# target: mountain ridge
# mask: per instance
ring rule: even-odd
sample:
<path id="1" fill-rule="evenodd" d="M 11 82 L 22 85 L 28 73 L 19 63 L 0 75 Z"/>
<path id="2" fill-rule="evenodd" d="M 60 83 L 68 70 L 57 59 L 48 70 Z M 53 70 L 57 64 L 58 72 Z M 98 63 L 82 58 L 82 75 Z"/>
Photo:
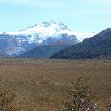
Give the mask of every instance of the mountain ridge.
<path id="1" fill-rule="evenodd" d="M 59 59 L 87 59 L 102 58 L 111 58 L 111 29 L 109 28 L 107 29 L 102 31 L 96 35 L 90 38 L 87 38 L 81 42 L 74 46 L 72 46 L 69 48 L 64 49 L 57 53 L 52 55 L 50 58 Z"/>
<path id="2" fill-rule="evenodd" d="M 0 36 L 1 47 L 0 48 L 2 47 L 2 50 L 0 50 L 2 56 L 2 52 L 7 54 L 8 55 L 12 56 L 21 54 L 27 51 L 39 46 L 50 45 L 68 45 L 74 45 L 79 42 L 78 41 L 77 37 L 75 36 L 71 30 L 69 30 L 67 26 L 62 23 L 57 23 L 53 21 L 49 21 L 51 22 L 43 22 L 27 28 L 19 31 L 17 32 L 9 32 L 1 33 Z M 3 47 L 2 45 L 3 43 L 4 45 Z"/>

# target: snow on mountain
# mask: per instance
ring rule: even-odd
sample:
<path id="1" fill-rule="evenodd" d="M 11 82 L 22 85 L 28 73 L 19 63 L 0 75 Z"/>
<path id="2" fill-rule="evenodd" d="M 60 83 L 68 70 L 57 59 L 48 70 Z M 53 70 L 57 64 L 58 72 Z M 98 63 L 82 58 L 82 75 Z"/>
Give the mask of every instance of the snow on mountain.
<path id="1" fill-rule="evenodd" d="M 79 41 L 80 42 L 82 42 L 84 39 L 92 37 L 98 33 L 92 32 L 93 33 L 83 32 L 73 32 Z"/>
<path id="2" fill-rule="evenodd" d="M 4 33 L 4 32 L 0 34 L 0 38 L 1 42 L 5 44 L 3 48 L 5 50 L 4 52 L 10 55 L 19 55 L 19 54 L 24 52 L 25 50 L 25 52 L 35 47 L 39 46 L 43 46 L 50 45 L 48 46 L 57 45 L 73 45 L 79 42 L 78 41 L 78 40 L 72 31 L 67 28 L 67 26 L 62 23 L 57 23 L 53 21 L 49 21 L 51 22 L 43 22 L 39 24 L 37 24 L 31 27 L 25 28 L 27 29 L 20 30 L 16 32 L 10 32 Z"/>
<path id="3" fill-rule="evenodd" d="M 74 33 L 70 30 L 67 28 L 67 26 L 62 23 L 57 23 L 53 21 L 49 21 L 51 22 L 45 22 L 38 24 L 35 25 L 31 27 L 29 27 L 26 29 L 21 30 L 17 32 L 9 32 L 6 34 L 15 35 L 19 35 L 19 36 L 23 35 L 29 37 L 29 42 L 31 43 L 35 41 L 39 42 L 37 43 L 42 43 L 44 39 L 45 40 L 49 38 L 49 37 L 54 38 L 61 38 L 60 34 L 61 35 L 62 34 L 66 34 L 70 36 L 70 35 L 74 35 Z"/>
<path id="4" fill-rule="evenodd" d="M 0 43 L 2 43 L 1 46 L 3 49 L 0 50 L 6 53 L 6 54 L 13 55 L 18 55 L 31 49 L 38 46 L 43 46 L 50 45 L 48 46 L 57 45 L 73 45 L 77 43 L 82 41 L 84 39 L 88 37 L 91 37 L 95 34 L 93 33 L 86 33 L 72 32 L 67 26 L 62 23 L 57 23 L 52 20 L 49 22 L 43 22 L 27 28 L 26 29 L 20 30 L 16 32 L 7 32 L 0 33 Z"/>
<path id="5" fill-rule="evenodd" d="M 25 29 L 21 30 L 17 32 L 9 32 L 6 34 L 14 35 L 18 35 L 22 36 L 23 35 L 29 37 L 26 39 L 30 42 L 28 43 L 31 43 L 35 41 L 39 43 L 42 43 L 44 39 L 45 40 L 49 38 L 49 37 L 54 38 L 58 38 L 62 37 L 58 35 L 64 34 L 68 34 L 69 36 L 71 35 L 75 35 L 80 43 L 82 41 L 86 38 L 92 37 L 97 33 L 92 32 L 92 33 L 83 32 L 85 33 L 81 32 L 74 32 L 67 28 L 67 26 L 62 23 L 57 23 L 52 20 L 49 22 L 43 22 L 39 24 L 37 24 L 31 27 L 29 27 Z"/>

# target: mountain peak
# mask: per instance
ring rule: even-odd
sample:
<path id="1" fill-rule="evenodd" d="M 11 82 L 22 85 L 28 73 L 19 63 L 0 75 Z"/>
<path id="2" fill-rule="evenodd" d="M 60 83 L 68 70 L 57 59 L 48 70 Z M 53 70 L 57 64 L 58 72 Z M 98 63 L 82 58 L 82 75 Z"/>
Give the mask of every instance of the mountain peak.
<path id="1" fill-rule="evenodd" d="M 67 33 L 69 35 L 74 35 L 71 30 L 69 30 L 67 26 L 60 22 L 61 23 L 58 23 L 53 20 L 49 21 L 51 22 L 43 22 L 35 25 L 27 28 L 19 31 L 18 34 L 22 35 L 26 34 L 27 35 L 34 35 L 36 33 L 37 34 L 38 32 L 38 34 L 43 36 L 44 35 L 48 37 L 48 36 L 53 37 L 51 36 L 56 36 L 63 33 L 63 34 Z"/>
<path id="2" fill-rule="evenodd" d="M 13 38 L 14 43 L 10 42 L 9 47 L 6 49 L 8 49 L 7 53 L 11 55 L 14 54 L 18 54 L 24 51 L 26 51 L 36 46 L 62 46 L 60 45 L 65 46 L 67 46 L 76 44 L 78 41 L 78 40 L 72 31 L 67 28 L 67 26 L 62 23 L 60 23 L 56 22 L 52 20 L 48 22 L 42 22 L 38 24 L 35 24 L 35 25 L 19 31 L 17 32 L 9 32 L 5 34 L 1 35 L 1 37 L 5 37 L 8 38 L 7 41 L 11 41 Z M 10 47 L 10 43 L 11 44 L 13 45 L 11 45 Z M 11 40 L 9 40 L 10 38 Z M 4 44 L 6 44 L 5 42 Z M 6 35 L 7 34 L 9 35 Z"/>
<path id="3" fill-rule="evenodd" d="M 53 20 L 49 21 L 47 23 L 47 21 L 36 24 L 30 27 L 26 28 L 22 30 L 20 30 L 17 32 L 9 32 L 6 34 L 15 35 L 21 35 L 19 36 L 23 35 L 28 37 L 27 38 L 30 42 L 37 41 L 39 38 L 39 42 L 41 42 L 46 39 L 50 37 L 51 38 L 58 38 L 62 37 L 58 35 L 65 34 L 66 34 L 70 36 L 73 35 L 73 36 L 77 35 L 76 36 L 79 41 L 82 41 L 86 38 L 91 37 L 95 35 L 94 33 L 85 33 L 77 32 L 73 32 L 64 24 L 60 22 L 56 22 Z"/>
<path id="4" fill-rule="evenodd" d="M 73 36 L 74 41 L 76 39 L 77 39 L 74 34 L 71 30 L 69 30 L 67 26 L 60 22 L 56 22 L 53 20 L 52 20 L 48 22 L 42 22 L 38 24 L 35 24 L 35 25 L 19 31 L 17 32 L 12 32 L 8 34 L 13 35 L 18 35 L 16 36 L 20 35 L 20 36 L 22 35 L 27 38 L 27 40 L 31 43 L 36 42 L 41 44 L 42 42 L 50 38 L 50 40 L 53 39 L 61 39 L 65 33 L 66 36 L 67 34 L 67 39 L 69 39 L 71 35 L 72 36 Z"/>
<path id="5" fill-rule="evenodd" d="M 57 23 L 53 20 L 52 20 L 49 22 L 55 24 Z"/>

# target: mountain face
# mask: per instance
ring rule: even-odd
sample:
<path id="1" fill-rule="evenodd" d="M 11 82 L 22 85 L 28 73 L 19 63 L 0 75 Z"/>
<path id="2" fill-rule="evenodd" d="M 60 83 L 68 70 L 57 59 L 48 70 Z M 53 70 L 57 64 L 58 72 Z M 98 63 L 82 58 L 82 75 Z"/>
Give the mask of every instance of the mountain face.
<path id="1" fill-rule="evenodd" d="M 111 58 L 111 28 L 107 28 L 109 29 L 104 30 L 96 35 L 90 38 L 88 38 L 86 39 L 74 46 L 72 46 L 66 49 L 64 49 L 57 53 L 51 56 L 51 58 L 60 59 L 86 59 L 101 58 Z"/>
<path id="2" fill-rule="evenodd" d="M 42 46 L 36 47 L 24 53 L 19 55 L 19 56 L 16 57 L 18 58 L 49 58 L 51 56 L 55 53 L 59 52 L 59 51 L 68 47 L 70 47 L 70 45 L 53 45 L 49 46 Z"/>
<path id="3" fill-rule="evenodd" d="M 56 23 L 53 21 L 49 21 L 51 22 L 45 22 L 38 24 L 35 25 L 19 31 L 18 32 L 14 32 L 2 33 L 0 35 L 0 55 L 4 55 L 4 54 L 12 56 L 15 56 L 21 54 L 30 50 L 36 47 L 43 46 L 58 46 L 56 45 L 63 46 L 73 45 L 77 43 L 78 43 L 78 41 L 76 37 L 67 27 L 67 26 L 62 23 Z"/>
<path id="4" fill-rule="evenodd" d="M 6 56 L 5 55 L 9 56 L 8 55 L 12 56 L 17 55 L 20 53 L 24 52 L 25 50 L 29 50 L 35 47 L 37 45 L 33 43 L 32 44 L 28 44 L 30 43 L 28 42 L 26 37 L 24 36 L 16 35 L 12 35 L 14 36 L 4 33 L 2 34 L 0 34 L 0 55 Z"/>

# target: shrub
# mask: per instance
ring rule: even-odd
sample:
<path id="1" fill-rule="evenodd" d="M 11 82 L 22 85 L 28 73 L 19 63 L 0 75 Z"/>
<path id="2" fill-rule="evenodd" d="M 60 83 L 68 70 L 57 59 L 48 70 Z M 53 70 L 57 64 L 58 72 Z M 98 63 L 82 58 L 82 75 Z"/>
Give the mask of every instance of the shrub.
<path id="1" fill-rule="evenodd" d="M 70 83 L 72 84 L 72 87 L 69 94 L 70 94 L 71 98 L 71 103 L 64 102 L 64 110 L 62 111 L 97 111 L 97 107 L 94 101 L 91 100 L 91 99 L 90 84 L 89 86 L 88 80 L 89 79 L 85 78 L 80 77 L 74 84 L 74 82 Z"/>

